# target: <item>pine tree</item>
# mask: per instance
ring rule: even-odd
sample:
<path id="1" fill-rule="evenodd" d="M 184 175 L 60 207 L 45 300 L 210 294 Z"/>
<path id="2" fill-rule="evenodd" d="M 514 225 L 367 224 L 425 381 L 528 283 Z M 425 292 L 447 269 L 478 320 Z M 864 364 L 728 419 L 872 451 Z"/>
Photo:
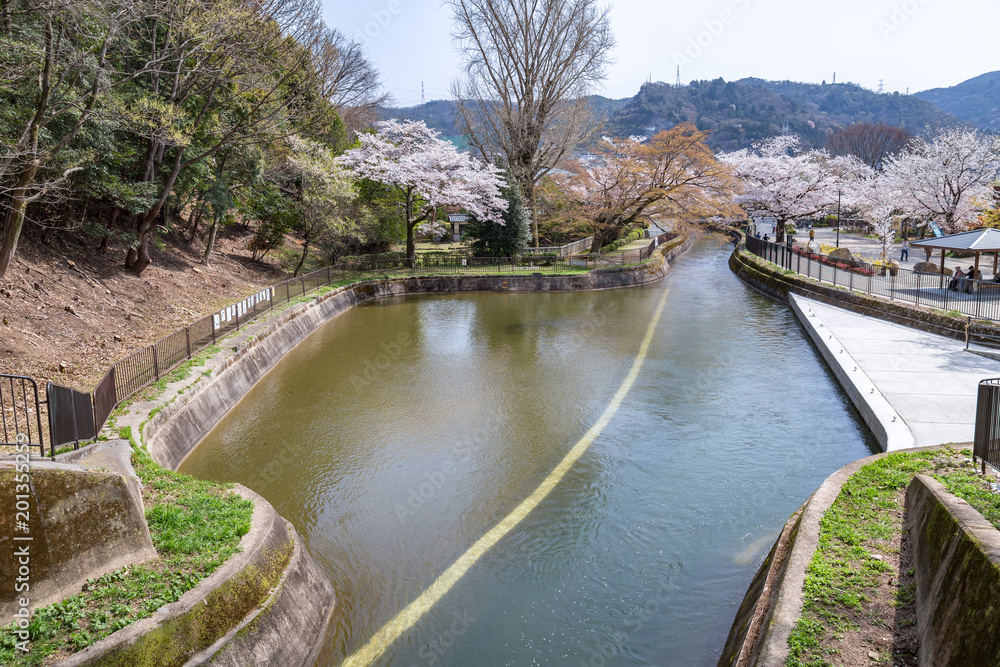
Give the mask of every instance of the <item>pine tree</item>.
<path id="1" fill-rule="evenodd" d="M 502 196 L 508 203 L 507 210 L 502 214 L 503 224 L 487 220 L 472 219 L 463 230 L 462 239 L 472 241 L 471 248 L 474 257 L 514 257 L 530 242 L 530 216 L 522 190 L 514 180 L 505 175 L 507 185 L 501 189 Z"/>

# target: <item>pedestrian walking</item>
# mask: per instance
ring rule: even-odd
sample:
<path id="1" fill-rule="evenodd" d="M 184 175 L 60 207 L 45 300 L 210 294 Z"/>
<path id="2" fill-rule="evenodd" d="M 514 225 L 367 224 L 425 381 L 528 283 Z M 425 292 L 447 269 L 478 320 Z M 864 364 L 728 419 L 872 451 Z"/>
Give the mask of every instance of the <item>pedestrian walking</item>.
<path id="1" fill-rule="evenodd" d="M 900 261 L 908 261 L 908 253 L 909 247 L 908 240 L 904 238 L 902 244 Z"/>

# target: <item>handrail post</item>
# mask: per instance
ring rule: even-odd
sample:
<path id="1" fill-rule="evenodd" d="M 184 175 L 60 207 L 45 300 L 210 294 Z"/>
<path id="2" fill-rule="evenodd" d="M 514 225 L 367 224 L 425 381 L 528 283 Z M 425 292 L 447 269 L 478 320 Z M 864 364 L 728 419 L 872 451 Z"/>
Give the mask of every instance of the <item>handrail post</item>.
<path id="1" fill-rule="evenodd" d="M 190 334 L 190 325 L 186 325 L 185 328 L 186 345 L 187 351 L 187 358 L 190 359 L 192 355 L 191 347 Z"/>
<path id="2" fill-rule="evenodd" d="M 156 379 L 159 379 L 159 375 L 158 358 L 157 351 L 155 343 L 149 347 L 153 348 L 152 349 L 153 360 L 154 366 L 154 375 Z"/>

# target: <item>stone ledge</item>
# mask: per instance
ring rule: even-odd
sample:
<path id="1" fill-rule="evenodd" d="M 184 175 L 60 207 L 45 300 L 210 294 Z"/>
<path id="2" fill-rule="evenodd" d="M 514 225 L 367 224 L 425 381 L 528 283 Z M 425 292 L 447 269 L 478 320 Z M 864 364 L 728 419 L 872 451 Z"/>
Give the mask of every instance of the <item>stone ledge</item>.
<path id="1" fill-rule="evenodd" d="M 31 460 L 27 493 L 17 488 L 19 479 L 24 473 L 8 463 L 0 463 L 0 498 L 6 508 L 0 519 L 0 572 L 5 583 L 3 594 L 0 598 L 0 617 L 5 626 L 20 607 L 16 601 L 27 596 L 33 609 L 60 601 L 80 592 L 86 581 L 128 565 L 155 560 L 157 556 L 145 519 L 140 487 L 136 479 L 125 474 L 84 470 L 78 465 L 38 460 Z M 31 542 L 15 541 L 15 495 L 30 495 L 28 510 Z M 16 592 L 14 578 L 21 564 L 15 551 L 26 545 L 30 554 L 30 591 Z"/>
<path id="2" fill-rule="evenodd" d="M 183 664 L 251 617 L 280 591 L 284 576 L 297 577 L 310 568 L 302 563 L 301 558 L 311 559 L 304 550 L 299 550 L 299 563 L 295 562 L 297 540 L 285 522 L 262 497 L 237 484 L 237 491 L 255 504 L 251 528 L 239 543 L 241 551 L 230 558 L 211 575 L 175 602 L 162 607 L 151 616 L 132 624 L 58 663 L 59 667 L 102 665 L 138 667 L 166 664 Z M 304 664 L 323 638 L 322 630 L 309 636 L 312 627 L 322 625 L 329 615 L 334 595 L 329 583 L 321 576 L 313 588 L 298 591 L 297 603 L 310 613 L 310 623 L 304 637 L 300 630 L 290 637 L 296 639 L 283 644 L 261 646 L 277 664 Z"/>
<path id="3" fill-rule="evenodd" d="M 920 666 L 955 665 L 975 665 L 990 666 L 1000 664 L 1000 555 L 1000 532 L 966 501 L 952 494 L 939 482 L 927 476 L 917 474 L 907 490 L 906 506 L 909 519 L 915 570 L 917 624 L 920 649 L 919 660 Z"/>

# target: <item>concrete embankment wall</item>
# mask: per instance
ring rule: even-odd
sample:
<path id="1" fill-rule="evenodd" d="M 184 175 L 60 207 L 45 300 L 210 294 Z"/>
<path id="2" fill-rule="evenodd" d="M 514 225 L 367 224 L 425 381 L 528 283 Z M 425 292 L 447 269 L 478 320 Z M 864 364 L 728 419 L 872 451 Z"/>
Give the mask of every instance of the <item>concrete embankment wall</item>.
<path id="1" fill-rule="evenodd" d="M 59 667 L 118 665 L 133 667 L 153 667 L 157 665 L 200 665 L 209 663 L 237 667 L 248 665 L 296 666 L 314 663 L 323 643 L 334 605 L 334 591 L 301 543 L 293 528 L 264 499 L 244 487 L 237 485 L 237 492 L 255 503 L 251 527 L 240 543 L 240 552 L 230 558 L 210 576 L 175 602 L 162 607 L 152 615 L 113 634 L 58 663 Z"/>
<path id="2" fill-rule="evenodd" d="M 155 416 L 146 426 L 143 438 L 155 460 L 169 469 L 176 469 L 184 459 L 224 416 L 281 358 L 324 323 L 355 305 L 374 299 L 406 295 L 469 292 L 539 292 L 600 290 L 643 285 L 658 281 L 666 275 L 673 260 L 691 246 L 687 237 L 679 237 L 660 246 L 650 261 L 634 267 L 619 267 L 570 276 L 477 276 L 406 278 L 371 281 L 339 288 L 306 305 L 297 307 L 283 314 L 253 341 L 242 348 L 211 376 L 200 381 Z"/>
<path id="3" fill-rule="evenodd" d="M 0 599 L 0 623 L 5 625 L 21 610 L 21 598 L 29 599 L 31 610 L 56 602 L 80 592 L 86 581 L 128 565 L 155 560 L 157 556 L 144 516 L 140 487 L 133 475 L 86 471 L 77 466 L 32 459 L 30 465 L 13 462 L 0 462 L 0 499 L 5 509 L 0 516 L 0 580 L 4 584 Z"/>
<path id="4" fill-rule="evenodd" d="M 915 570 L 917 624 L 919 641 L 919 662 L 922 667 L 936 667 L 942 665 L 972 665 L 993 666 L 1000 664 L 1000 531 L 965 501 L 948 492 L 942 484 L 927 476 L 917 474 L 908 488 L 906 502 Z"/>
<path id="5" fill-rule="evenodd" d="M 915 570 L 917 624 L 919 636 L 920 666 L 959 665 L 1000 666 L 1000 532 L 967 502 L 948 492 L 938 481 L 923 475 L 916 475 L 907 490 L 906 509 Z M 718 666 L 723 667 L 778 667 L 784 665 L 789 652 L 788 639 L 802 611 L 802 588 L 808 566 L 817 548 L 821 521 L 848 478 L 863 466 L 886 455 L 880 454 L 854 462 L 832 474 L 800 510 L 793 515 L 748 590 L 733 625 Z M 783 550 L 789 554 L 783 559 L 779 556 Z"/>

